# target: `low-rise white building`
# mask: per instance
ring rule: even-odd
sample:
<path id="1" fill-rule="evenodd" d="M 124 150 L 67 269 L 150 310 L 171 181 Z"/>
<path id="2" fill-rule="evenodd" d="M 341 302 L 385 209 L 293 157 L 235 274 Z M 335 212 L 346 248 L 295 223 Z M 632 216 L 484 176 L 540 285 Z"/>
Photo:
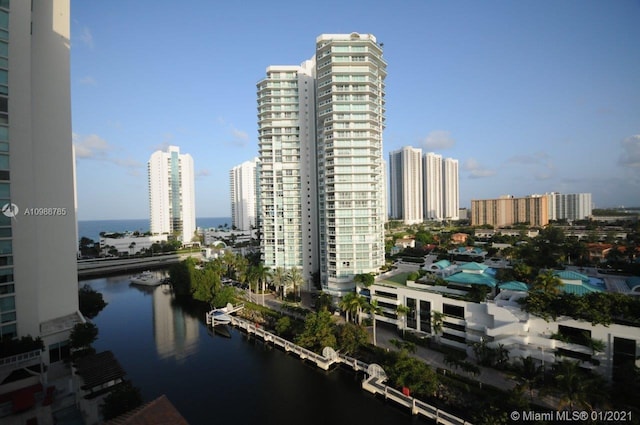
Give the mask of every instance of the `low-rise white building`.
<path id="1" fill-rule="evenodd" d="M 135 255 L 145 249 L 150 249 L 154 243 L 158 243 L 167 242 L 168 238 L 167 234 L 159 235 L 147 236 L 128 234 L 118 237 L 101 237 L 100 242 L 100 251 L 107 252 L 113 248 L 117 250 L 119 254 Z"/>
<path id="2" fill-rule="evenodd" d="M 508 350 L 510 361 L 530 356 L 547 368 L 561 357 L 579 361 L 581 367 L 593 370 L 611 380 L 615 366 L 630 362 L 640 367 L 640 328 L 621 324 L 597 325 L 567 317 L 548 322 L 521 309 L 518 299 L 526 296 L 526 292 L 511 282 L 503 288 L 493 300 L 482 302 L 472 302 L 465 299 L 466 291 L 442 286 L 435 286 L 408 282 L 406 286 L 388 281 L 376 281 L 370 288 L 371 298 L 376 300 L 383 311 L 376 319 L 422 334 L 437 337 L 441 344 L 464 351 L 473 356 L 472 344 L 482 342 L 493 348 L 502 346 Z M 433 327 L 434 312 L 444 313 L 440 330 L 436 335 Z M 590 340 L 601 340 L 604 344 L 604 351 L 595 351 L 586 344 Z M 409 312 L 404 316 L 398 316 L 396 312 L 399 305 L 408 306 Z"/>

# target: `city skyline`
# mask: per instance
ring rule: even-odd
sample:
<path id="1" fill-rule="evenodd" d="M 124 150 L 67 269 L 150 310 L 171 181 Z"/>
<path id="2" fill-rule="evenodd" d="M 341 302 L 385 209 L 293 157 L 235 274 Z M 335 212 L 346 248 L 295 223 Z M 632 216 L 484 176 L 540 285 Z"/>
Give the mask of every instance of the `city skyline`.
<path id="1" fill-rule="evenodd" d="M 640 29 L 634 24 L 640 8 L 636 2 L 504 2 L 443 4 L 432 2 L 407 1 L 402 7 L 385 2 L 351 2 L 340 6 L 342 12 L 317 21 L 309 10 L 284 1 L 278 9 L 259 3 L 249 8 L 193 0 L 193 7 L 166 8 L 144 2 L 111 4 L 79 3 L 72 4 L 71 52 L 73 132 L 77 158 L 79 220 L 141 218 L 148 216 L 145 163 L 151 152 L 169 144 L 179 144 L 196 159 L 197 217 L 230 216 L 228 169 L 257 155 L 257 126 L 255 116 L 255 85 L 270 64 L 296 64 L 308 54 L 318 33 L 373 33 L 384 46 L 385 58 L 391 65 L 387 88 L 384 155 L 408 145 L 459 159 L 460 207 L 470 207 L 471 199 L 495 198 L 507 193 L 520 197 L 530 193 L 592 193 L 595 207 L 640 205 L 640 78 L 635 71 L 640 64 L 640 54 L 634 41 L 640 38 Z M 283 7 L 291 14 L 287 24 L 266 29 L 259 23 L 276 16 Z M 165 38 L 163 22 L 172 22 L 174 36 Z"/>

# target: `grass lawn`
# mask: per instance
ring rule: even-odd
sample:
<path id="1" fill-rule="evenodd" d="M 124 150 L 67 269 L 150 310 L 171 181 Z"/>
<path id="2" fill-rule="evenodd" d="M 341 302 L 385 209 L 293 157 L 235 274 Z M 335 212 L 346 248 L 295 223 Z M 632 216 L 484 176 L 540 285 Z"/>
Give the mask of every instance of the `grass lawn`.
<path id="1" fill-rule="evenodd" d="M 401 273 L 397 274 L 385 279 L 380 282 L 390 282 L 398 284 L 405 285 L 406 283 L 407 278 L 410 273 L 406 272 L 405 273 Z"/>

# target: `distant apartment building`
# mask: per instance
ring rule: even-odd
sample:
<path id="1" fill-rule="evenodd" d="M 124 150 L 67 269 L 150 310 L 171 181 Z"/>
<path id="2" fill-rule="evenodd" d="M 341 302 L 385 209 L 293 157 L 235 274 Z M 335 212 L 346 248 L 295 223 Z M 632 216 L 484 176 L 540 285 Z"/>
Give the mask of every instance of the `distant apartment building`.
<path id="1" fill-rule="evenodd" d="M 299 66 L 271 66 L 267 68 L 267 76 L 257 84 L 260 165 L 259 178 L 259 220 L 262 233 L 262 251 L 265 264 L 270 267 L 301 268 L 307 285 L 315 271 L 319 273 L 323 290 L 338 296 L 354 288 L 353 278 L 356 274 L 374 272 L 384 263 L 384 227 L 386 211 L 382 133 L 384 126 L 384 80 L 386 76 L 386 63 L 382 57 L 382 49 L 373 35 L 353 33 L 349 34 L 323 34 L 316 38 L 316 55 Z"/>
<path id="2" fill-rule="evenodd" d="M 423 184 L 422 150 L 418 148 L 404 147 L 402 149 L 391 152 L 389 156 L 390 202 L 391 218 L 404 221 L 407 224 L 421 223 L 424 219 Z"/>
<path id="3" fill-rule="evenodd" d="M 475 226 L 484 225 L 491 225 L 495 227 L 505 227 L 517 224 L 526 224 L 539 227 L 546 226 L 549 221 L 548 197 L 545 195 L 532 195 L 524 197 L 515 197 L 508 195 L 496 199 L 480 200 L 471 200 L 471 225 Z"/>
<path id="4" fill-rule="evenodd" d="M 429 152 L 424 154 L 423 161 L 424 214 L 424 220 L 459 220 L 459 179 L 458 160 L 450 158 L 443 158 L 441 155 Z"/>
<path id="5" fill-rule="evenodd" d="M 459 171 L 458 160 L 450 158 L 445 158 L 443 161 L 443 187 L 442 191 L 443 199 L 443 219 L 448 220 L 456 220 L 460 219 L 459 214 Z"/>
<path id="6" fill-rule="evenodd" d="M 246 161 L 230 170 L 230 190 L 231 204 L 232 226 L 237 229 L 249 231 L 257 224 L 256 220 L 257 216 L 257 169 L 259 160 L 256 158 L 250 161 Z"/>
<path id="7" fill-rule="evenodd" d="M 117 251 L 119 255 L 134 255 L 147 250 L 150 250 L 153 244 L 161 244 L 168 239 L 166 234 L 148 236 L 144 235 L 138 235 L 131 233 L 126 233 L 128 234 L 118 235 L 118 236 L 106 234 L 100 238 L 100 249 L 102 253 L 107 254 L 111 251 Z"/>
<path id="8" fill-rule="evenodd" d="M 16 1 L 0 1 L 0 203 L 2 209 L 0 216 L 0 338 L 7 341 L 28 336 L 42 339 L 44 350 L 34 347 L 31 351 L 7 357 L 5 352 L 0 353 L 0 396 L 4 401 L 2 405 L 2 423 L 27 423 L 28 419 L 35 416 L 44 423 L 52 423 L 51 407 L 33 401 L 27 413 L 18 413 L 17 399 L 11 395 L 22 389 L 28 404 L 32 388 L 46 384 L 62 399 L 69 394 L 70 371 L 64 360 L 69 359 L 69 335 L 74 325 L 84 321 L 78 306 L 77 252 L 74 165 L 71 124 L 70 83 L 70 4 L 68 0 Z M 60 401 L 58 408 L 67 407 Z"/>
<path id="9" fill-rule="evenodd" d="M 184 243 L 190 243 L 196 230 L 195 219 L 194 166 L 192 157 L 188 154 L 181 154 L 178 146 L 169 146 L 166 152 L 160 151 L 154 152 L 148 162 L 148 177 L 150 216 L 150 230 L 152 234 L 165 234 L 176 237 Z"/>
<path id="10" fill-rule="evenodd" d="M 561 194 L 556 192 L 552 192 L 547 194 L 549 202 L 549 220 L 582 220 L 591 217 L 592 213 L 592 197 L 591 193 L 565 194 Z"/>

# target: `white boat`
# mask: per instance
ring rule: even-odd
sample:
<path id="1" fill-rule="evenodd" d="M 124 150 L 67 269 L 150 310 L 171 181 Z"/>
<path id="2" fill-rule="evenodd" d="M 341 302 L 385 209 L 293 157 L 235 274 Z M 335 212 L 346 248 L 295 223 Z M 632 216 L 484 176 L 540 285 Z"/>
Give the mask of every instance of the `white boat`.
<path id="1" fill-rule="evenodd" d="M 145 271 L 140 274 L 135 276 L 131 278 L 131 283 L 134 284 L 148 286 L 155 286 L 159 285 L 163 282 L 163 278 L 154 273 L 150 271 Z"/>

